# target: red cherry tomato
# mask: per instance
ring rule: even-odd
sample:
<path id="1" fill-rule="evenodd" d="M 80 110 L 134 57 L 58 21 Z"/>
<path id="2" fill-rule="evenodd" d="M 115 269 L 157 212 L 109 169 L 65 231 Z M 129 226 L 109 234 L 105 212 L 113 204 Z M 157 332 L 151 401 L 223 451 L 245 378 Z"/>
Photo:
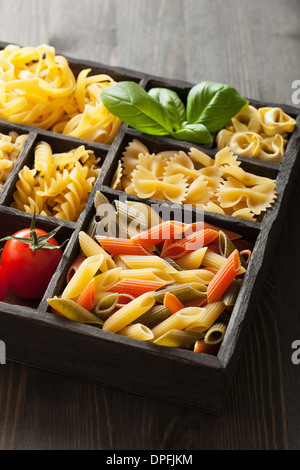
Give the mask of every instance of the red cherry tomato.
<path id="1" fill-rule="evenodd" d="M 0 268 L 0 301 L 2 301 L 5 299 L 7 291 L 8 286 L 6 273 L 5 272 L 1 265 Z"/>
<path id="2" fill-rule="evenodd" d="M 1 264 L 6 273 L 9 288 L 18 296 L 25 299 L 41 299 L 57 267 L 62 256 L 62 249 L 39 248 L 37 251 L 33 251 L 29 244 L 13 239 L 9 239 L 4 246 L 1 257 Z M 23 238 L 30 238 L 31 230 L 32 229 L 28 228 L 17 232 L 12 237 Z M 37 237 L 48 234 L 40 229 L 35 229 Z M 57 242 L 54 238 L 48 238 L 48 244 L 59 246 Z"/>

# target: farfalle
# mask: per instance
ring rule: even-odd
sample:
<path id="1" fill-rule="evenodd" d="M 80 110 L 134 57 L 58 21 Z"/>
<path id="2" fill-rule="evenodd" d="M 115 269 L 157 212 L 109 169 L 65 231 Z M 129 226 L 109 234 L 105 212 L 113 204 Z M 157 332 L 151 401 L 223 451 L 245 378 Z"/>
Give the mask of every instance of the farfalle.
<path id="1" fill-rule="evenodd" d="M 122 181 L 123 169 L 122 162 L 123 161 L 119 160 L 116 171 L 115 171 L 111 184 L 111 188 L 117 190 L 121 190 L 122 188 Z"/>
<path id="2" fill-rule="evenodd" d="M 154 153 L 150 154 L 148 153 L 140 153 L 138 157 L 138 164 L 152 173 L 152 175 L 156 178 L 160 178 L 163 176 L 166 164 L 166 158 L 161 158 L 163 157 Z"/>
<path id="3" fill-rule="evenodd" d="M 222 167 L 223 175 L 226 178 L 233 177 L 233 178 L 246 186 L 250 187 L 261 184 L 269 183 L 270 181 L 269 177 L 264 177 L 260 176 L 247 172 L 240 167 L 235 165 L 232 163 L 229 164 Z"/>
<path id="4" fill-rule="evenodd" d="M 214 164 L 214 159 L 212 158 L 208 155 L 196 148 L 193 147 L 189 149 L 188 155 L 193 163 L 195 168 L 198 169 L 204 167 L 208 167 Z"/>
<path id="5" fill-rule="evenodd" d="M 178 153 L 169 158 L 166 164 L 164 175 L 165 177 L 177 174 L 183 174 L 186 178 L 189 183 L 193 182 L 199 175 L 198 171 L 196 170 L 192 161 L 186 153 L 180 150 Z"/>
<path id="6" fill-rule="evenodd" d="M 191 183 L 187 191 L 185 199 L 185 204 L 189 204 L 193 206 L 202 207 L 208 203 L 213 195 L 214 191 L 208 186 L 208 182 L 203 175 L 201 175 Z"/>
<path id="7" fill-rule="evenodd" d="M 239 167 L 240 163 L 237 159 L 237 156 L 233 154 L 233 153 L 229 147 L 225 147 L 217 152 L 215 156 L 215 160 L 214 164 L 215 166 L 220 168 L 224 165 L 226 165 L 232 163 Z"/>
<path id="8" fill-rule="evenodd" d="M 130 175 L 135 168 L 139 162 L 138 157 L 140 153 L 149 153 L 149 149 L 141 142 L 137 139 L 132 139 L 126 147 L 124 152 L 123 153 L 122 161 L 123 163 L 123 174 L 126 175 Z"/>
<path id="9" fill-rule="evenodd" d="M 247 187 L 239 181 L 232 177 L 228 177 L 228 180 L 221 184 L 218 191 L 218 199 L 222 208 L 230 208 L 234 209 L 243 202 L 246 208 L 250 209 L 254 214 L 258 215 L 265 211 L 269 208 L 276 198 L 275 182 L 264 183 L 251 187 Z"/>
<path id="10" fill-rule="evenodd" d="M 131 184 L 139 198 L 150 198 L 165 199 L 175 203 L 180 203 L 184 201 L 188 185 L 185 178 L 182 174 L 174 175 L 159 179 L 154 176 L 150 171 L 140 165 L 139 164 L 133 172 Z"/>
<path id="11" fill-rule="evenodd" d="M 282 109 L 278 107 L 273 108 L 271 107 L 265 107 L 258 110 L 262 125 L 263 130 L 266 136 L 273 136 L 277 134 L 281 134 L 282 135 L 286 133 L 290 133 L 294 130 L 295 124 L 295 119 L 284 113 Z"/>

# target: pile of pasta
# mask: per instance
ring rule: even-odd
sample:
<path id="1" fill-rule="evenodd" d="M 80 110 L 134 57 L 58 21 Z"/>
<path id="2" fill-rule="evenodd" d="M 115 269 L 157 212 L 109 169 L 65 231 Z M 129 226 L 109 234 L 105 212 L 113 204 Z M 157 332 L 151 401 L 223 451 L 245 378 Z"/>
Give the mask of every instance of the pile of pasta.
<path id="1" fill-rule="evenodd" d="M 150 198 L 161 199 L 210 211 L 251 220 L 256 220 L 263 215 L 276 199 L 276 182 L 269 178 L 256 175 L 242 169 L 238 160 L 228 146 L 217 152 L 214 158 L 195 148 L 190 148 L 188 153 L 181 150 L 177 151 L 164 151 L 156 153 L 150 153 L 146 145 L 137 139 L 133 139 L 127 146 L 119 162 L 111 183 L 111 188 L 136 195 L 143 199 Z"/>
<path id="2" fill-rule="evenodd" d="M 19 157 L 24 145 L 27 138 L 27 134 L 19 134 L 14 131 L 12 131 L 7 134 L 0 133 L 0 192 L 13 168 L 15 163 Z"/>
<path id="3" fill-rule="evenodd" d="M 79 233 L 80 252 L 68 270 L 62 295 L 47 299 L 53 313 L 76 322 L 92 325 L 104 331 L 163 346 L 186 349 L 216 355 L 223 340 L 232 311 L 251 257 L 253 247 L 238 234 L 201 221 L 190 223 L 161 219 L 150 206 L 140 203 L 115 201 L 117 210 L 110 208 L 116 215 L 115 223 L 123 219 L 123 235 L 125 226 L 124 217 L 127 207 L 127 238 L 120 238 L 105 233 L 98 212 L 98 222 L 93 221 L 87 231 Z M 130 221 L 139 220 L 135 228 L 130 230 Z M 104 196 L 97 192 L 98 202 L 103 203 Z M 107 218 L 105 223 L 106 231 L 109 224 Z"/>
<path id="4" fill-rule="evenodd" d="M 101 99 L 101 91 L 116 82 L 108 74 L 100 74 L 89 76 L 91 69 L 83 69 L 76 79 L 66 58 L 56 54 L 54 47 L 44 44 L 37 47 L 20 47 L 16 45 L 9 45 L 0 51 L 0 83 L 1 89 L 0 118 L 9 121 L 34 126 L 91 141 L 108 144 L 112 142 L 122 122 L 110 113 L 104 106 Z"/>
<path id="5" fill-rule="evenodd" d="M 283 112 L 282 108 L 276 107 L 265 107 L 257 108 L 251 105 L 247 105 L 230 121 L 226 127 L 218 132 L 216 139 L 217 149 L 219 150 L 227 146 L 237 155 L 248 157 L 270 162 L 281 163 L 283 158 L 287 142 L 288 134 L 294 131 L 295 123 L 295 119 Z"/>
<path id="6" fill-rule="evenodd" d="M 92 150 L 88 150 L 82 145 L 67 152 L 59 153 L 54 153 L 49 143 L 45 141 L 39 141 L 36 145 L 34 151 L 34 161 L 32 169 L 25 165 L 18 173 L 19 178 L 16 184 L 16 189 L 13 195 L 12 207 L 24 212 L 38 214 L 76 222 L 87 202 L 96 180 L 101 170 L 99 157 L 97 158 Z"/>

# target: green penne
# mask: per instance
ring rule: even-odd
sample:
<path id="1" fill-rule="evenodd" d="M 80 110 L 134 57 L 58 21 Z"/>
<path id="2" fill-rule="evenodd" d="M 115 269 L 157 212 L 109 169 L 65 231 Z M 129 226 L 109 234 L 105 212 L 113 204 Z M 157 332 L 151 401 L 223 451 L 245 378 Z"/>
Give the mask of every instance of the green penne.
<path id="1" fill-rule="evenodd" d="M 172 259 L 168 257 L 163 258 L 174 268 L 178 271 L 184 271 L 184 268 L 180 266 L 177 262 Z"/>
<path id="2" fill-rule="evenodd" d="M 227 323 L 222 322 L 218 322 L 218 323 L 213 324 L 207 331 L 204 337 L 204 342 L 208 344 L 217 344 L 221 342 L 222 341 L 227 328 Z"/>
<path id="3" fill-rule="evenodd" d="M 118 301 L 119 295 L 118 293 L 112 293 L 106 295 L 98 301 L 98 302 L 94 308 L 92 313 L 98 318 L 104 321 L 107 319 L 110 314 L 114 309 Z"/>
<path id="4" fill-rule="evenodd" d="M 231 255 L 230 254 L 237 248 L 235 246 L 229 238 L 223 231 L 219 231 L 219 247 L 221 255 L 227 258 Z M 247 265 L 245 259 L 239 254 L 241 265 L 245 268 L 247 268 Z"/>
<path id="5" fill-rule="evenodd" d="M 133 323 L 137 322 L 141 323 L 151 329 L 159 323 L 167 318 L 170 314 L 170 310 L 162 305 L 155 305 L 155 306 L 145 313 L 134 322 Z"/>
<path id="6" fill-rule="evenodd" d="M 153 343 L 163 346 L 179 348 L 184 348 L 186 349 L 191 347 L 195 342 L 203 337 L 203 333 L 199 333 L 189 332 L 183 330 L 177 329 L 172 329 L 158 338 L 153 341 Z"/>
<path id="7" fill-rule="evenodd" d="M 175 284 L 167 286 L 157 290 L 153 295 L 157 302 L 163 303 L 165 294 L 169 292 L 175 295 L 181 302 L 190 300 L 198 297 L 202 297 L 206 295 L 207 286 L 199 283 L 192 283 L 190 284 Z"/>
<path id="8" fill-rule="evenodd" d="M 50 306 L 52 307 L 64 316 L 70 320 L 81 323 L 88 324 L 101 327 L 103 325 L 103 321 L 87 310 L 79 305 L 78 303 L 73 300 L 65 298 L 54 297 L 47 300 Z"/>
<path id="9" fill-rule="evenodd" d="M 225 292 L 223 296 L 222 300 L 226 306 L 234 306 L 236 299 L 240 289 L 242 283 L 242 279 L 234 279 Z"/>

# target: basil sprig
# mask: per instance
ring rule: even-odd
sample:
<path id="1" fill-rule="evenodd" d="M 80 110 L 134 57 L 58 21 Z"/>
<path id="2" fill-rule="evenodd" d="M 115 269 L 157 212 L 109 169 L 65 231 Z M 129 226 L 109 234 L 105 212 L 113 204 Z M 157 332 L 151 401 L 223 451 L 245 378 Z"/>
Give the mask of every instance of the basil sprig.
<path id="1" fill-rule="evenodd" d="M 197 84 L 188 92 L 186 107 L 176 92 L 167 88 L 155 87 L 148 92 L 135 82 L 131 81 L 121 81 L 102 91 L 101 96 L 103 104 L 110 112 L 133 128 L 147 134 L 163 136 L 167 136 L 177 140 L 183 140 L 198 144 L 207 144 L 213 140 L 211 133 L 219 130 L 249 102 L 243 97 L 231 86 L 208 81 Z"/>

